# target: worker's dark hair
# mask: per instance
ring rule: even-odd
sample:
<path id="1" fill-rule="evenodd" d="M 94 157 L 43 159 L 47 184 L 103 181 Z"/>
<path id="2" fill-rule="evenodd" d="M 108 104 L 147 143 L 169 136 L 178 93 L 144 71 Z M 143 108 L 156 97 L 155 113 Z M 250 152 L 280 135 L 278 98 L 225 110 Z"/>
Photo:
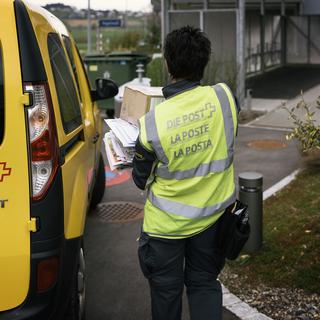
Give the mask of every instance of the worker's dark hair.
<path id="1" fill-rule="evenodd" d="M 211 44 L 206 34 L 199 29 L 190 26 L 186 26 L 179 29 L 174 30 L 167 35 L 164 46 L 164 57 L 167 63 L 168 70 L 172 78 L 177 79 L 185 79 L 197 81 L 201 80 L 203 76 L 204 70 L 209 60 L 211 52 Z"/>

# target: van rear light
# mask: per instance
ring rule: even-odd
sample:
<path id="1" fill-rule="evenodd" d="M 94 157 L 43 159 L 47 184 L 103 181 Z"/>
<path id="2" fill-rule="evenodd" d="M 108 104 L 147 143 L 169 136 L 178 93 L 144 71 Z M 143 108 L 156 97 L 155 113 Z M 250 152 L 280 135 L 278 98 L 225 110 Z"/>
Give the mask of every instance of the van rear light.
<path id="1" fill-rule="evenodd" d="M 31 155 L 30 154 L 32 181 L 32 196 L 33 200 L 39 200 L 44 197 L 54 178 L 58 167 L 58 146 L 56 130 L 50 93 L 47 84 L 43 83 L 44 84 L 26 84 L 24 87 L 25 91 L 31 93 L 33 97 L 33 105 L 27 109 L 27 117 L 29 132 L 29 139 Z"/>
<path id="2" fill-rule="evenodd" d="M 56 257 L 51 257 L 53 258 L 46 259 L 39 262 L 37 268 L 37 291 L 40 292 L 45 291 L 53 287 L 56 283 L 58 278 L 59 264 L 59 259 Z"/>

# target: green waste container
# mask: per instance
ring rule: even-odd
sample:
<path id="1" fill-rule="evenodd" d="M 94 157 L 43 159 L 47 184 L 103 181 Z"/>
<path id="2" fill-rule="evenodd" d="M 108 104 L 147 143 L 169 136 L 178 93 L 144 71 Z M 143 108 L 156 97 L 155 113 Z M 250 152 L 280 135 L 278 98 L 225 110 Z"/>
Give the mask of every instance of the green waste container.
<path id="1" fill-rule="evenodd" d="M 103 54 L 93 54 L 91 55 L 86 55 L 84 58 L 84 62 L 87 72 L 87 73 L 91 88 L 94 89 L 96 88 L 95 81 L 98 78 L 110 78 L 106 68 L 107 55 Z M 102 109 L 112 109 L 113 101 L 112 97 L 111 99 L 101 100 L 97 102 L 99 108 Z"/>
<path id="2" fill-rule="evenodd" d="M 93 89 L 95 86 L 95 80 L 98 78 L 104 78 L 111 79 L 117 83 L 119 87 L 120 86 L 125 83 L 132 80 L 137 77 L 136 68 L 137 70 L 137 64 L 143 64 L 145 68 L 150 59 L 147 55 L 139 53 L 129 52 L 112 52 L 107 55 L 103 54 L 95 55 L 89 55 L 85 56 L 84 60 L 87 70 L 90 83 Z M 114 98 L 110 99 L 104 100 L 98 102 L 99 109 L 114 109 Z"/>

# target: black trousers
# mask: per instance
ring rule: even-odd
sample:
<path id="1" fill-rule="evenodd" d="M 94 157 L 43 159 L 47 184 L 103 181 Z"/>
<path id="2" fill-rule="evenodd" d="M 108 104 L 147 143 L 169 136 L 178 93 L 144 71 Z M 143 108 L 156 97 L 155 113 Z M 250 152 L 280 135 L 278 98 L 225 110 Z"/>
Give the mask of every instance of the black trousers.
<path id="1" fill-rule="evenodd" d="M 139 242 L 138 254 L 141 268 L 144 275 L 149 281 L 151 294 L 152 310 L 152 320 L 180 320 L 182 309 L 182 296 L 184 285 L 186 286 L 191 320 L 218 320 L 222 319 L 222 294 L 221 285 L 217 278 L 225 263 L 225 259 L 217 246 L 217 223 L 199 234 L 189 238 L 183 239 L 164 239 L 152 237 L 142 232 Z"/>

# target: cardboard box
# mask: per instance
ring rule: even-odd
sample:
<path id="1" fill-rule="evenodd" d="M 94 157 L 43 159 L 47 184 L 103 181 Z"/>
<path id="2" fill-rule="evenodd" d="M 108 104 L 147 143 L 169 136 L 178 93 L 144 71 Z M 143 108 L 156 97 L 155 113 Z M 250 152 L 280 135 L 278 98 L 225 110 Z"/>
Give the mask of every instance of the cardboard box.
<path id="1" fill-rule="evenodd" d="M 126 87 L 124 92 L 120 115 L 120 118 L 136 125 L 138 123 L 138 119 L 146 113 L 164 100 L 161 87 L 152 87 L 133 85 L 131 85 Z"/>

